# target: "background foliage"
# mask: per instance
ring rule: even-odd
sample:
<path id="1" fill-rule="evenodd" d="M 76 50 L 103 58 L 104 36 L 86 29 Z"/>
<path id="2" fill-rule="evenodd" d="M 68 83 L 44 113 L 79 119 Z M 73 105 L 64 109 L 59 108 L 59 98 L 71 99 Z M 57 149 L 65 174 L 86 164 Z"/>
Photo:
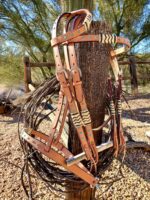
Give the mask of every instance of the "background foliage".
<path id="1" fill-rule="evenodd" d="M 12 72 L 16 78 L 16 71 L 22 64 L 22 55 L 29 55 L 35 62 L 46 61 L 53 61 L 52 49 L 50 45 L 52 24 L 53 25 L 55 18 L 62 12 L 83 8 L 88 8 L 93 14 L 93 19 L 97 21 L 100 20 L 105 20 L 111 26 L 114 33 L 128 37 L 130 39 L 132 46 L 131 53 L 137 54 L 141 57 L 145 57 L 145 54 L 149 56 L 150 50 L 150 0 L 96 0 L 92 1 L 88 0 L 36 0 L 0 0 L 0 64 L 0 68 L 1 74 L 7 71 L 7 75 L 9 74 L 8 69 L 12 68 Z M 41 74 L 45 77 L 51 73 L 47 69 L 46 72 L 42 68 Z M 6 59 L 7 56 L 12 59 Z M 19 80 L 21 76 L 17 76 Z M 5 67 L 5 65 L 9 66 L 11 67 Z"/>

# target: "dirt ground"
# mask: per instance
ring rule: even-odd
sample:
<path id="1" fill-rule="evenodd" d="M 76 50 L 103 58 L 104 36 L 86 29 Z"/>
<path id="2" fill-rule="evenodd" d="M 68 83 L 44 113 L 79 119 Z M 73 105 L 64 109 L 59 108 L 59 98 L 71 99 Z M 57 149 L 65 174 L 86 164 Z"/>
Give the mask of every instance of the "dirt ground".
<path id="1" fill-rule="evenodd" d="M 120 164 L 121 164 L 119 160 L 114 160 L 110 167 L 102 176 L 100 183 L 100 188 L 96 194 L 96 198 L 100 200 L 150 200 L 150 152 L 139 149 L 128 150 L 123 164 L 121 170 L 119 170 Z M 14 114 L 0 115 L 0 200 L 27 200 L 26 196 L 22 188 L 20 179 L 21 173 L 21 168 L 23 164 L 23 156 L 19 142 L 17 134 L 17 126 L 18 114 L 14 112 Z M 131 115 L 128 107 L 124 102 L 123 109 L 124 109 L 123 116 L 123 123 L 124 129 L 127 133 L 131 135 L 134 140 L 139 141 L 143 141 L 150 144 L 150 139 L 145 134 L 146 131 L 150 131 L 150 94 L 145 95 L 139 95 L 137 98 L 129 97 L 129 103 L 132 109 L 136 116 L 131 119 Z M 34 186 L 33 191 L 35 200 L 59 200 L 63 199 L 63 196 L 59 197 L 53 194 L 49 191 L 44 183 L 34 174 L 32 177 L 32 181 Z"/>

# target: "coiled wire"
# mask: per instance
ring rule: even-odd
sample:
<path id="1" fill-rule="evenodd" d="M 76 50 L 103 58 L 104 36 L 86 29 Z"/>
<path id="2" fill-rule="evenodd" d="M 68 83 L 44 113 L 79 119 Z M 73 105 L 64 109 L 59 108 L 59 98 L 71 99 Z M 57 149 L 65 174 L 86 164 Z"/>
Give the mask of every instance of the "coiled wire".
<path id="1" fill-rule="evenodd" d="M 70 190 L 70 183 L 77 183 L 81 185 L 80 191 L 85 189 L 89 185 L 75 175 L 67 171 L 51 160 L 47 158 L 37 151 L 30 144 L 20 138 L 21 130 L 20 123 L 23 115 L 24 127 L 29 127 L 35 130 L 39 130 L 41 125 L 43 121 L 49 121 L 51 124 L 49 117 L 50 114 L 55 112 L 56 109 L 49 103 L 54 96 L 58 96 L 58 94 L 60 87 L 58 82 L 55 76 L 53 76 L 40 85 L 31 95 L 27 100 L 25 104 L 22 108 L 19 119 L 18 130 L 20 141 L 25 157 L 25 163 L 22 169 L 22 173 L 21 178 L 23 187 L 28 197 L 32 200 L 32 188 L 30 178 L 30 174 L 29 165 L 41 178 L 46 184 L 51 191 L 52 192 L 59 192 L 64 193 L 75 192 L 79 192 L 79 189 L 72 186 Z M 97 174 L 93 174 L 98 177 L 103 172 L 104 172 L 113 160 L 113 150 L 111 149 L 103 152 L 99 154 L 100 160 L 97 166 Z M 29 190 L 28 192 L 24 183 L 24 172 L 28 173 Z M 88 162 L 84 161 L 84 165 L 88 168 Z M 47 108 L 48 112 L 46 115 L 44 112 Z"/>

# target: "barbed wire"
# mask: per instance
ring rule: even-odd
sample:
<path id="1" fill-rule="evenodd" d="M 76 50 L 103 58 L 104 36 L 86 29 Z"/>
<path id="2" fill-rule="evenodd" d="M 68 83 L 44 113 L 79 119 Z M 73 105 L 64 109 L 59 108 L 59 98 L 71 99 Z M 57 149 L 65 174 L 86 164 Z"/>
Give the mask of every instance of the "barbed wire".
<path id="1" fill-rule="evenodd" d="M 56 111 L 56 108 L 53 108 L 53 104 L 51 104 L 53 98 L 58 95 L 60 87 L 58 82 L 55 76 L 53 76 L 40 85 L 29 97 L 26 101 L 25 105 L 22 108 L 19 118 L 18 131 L 21 145 L 25 156 L 24 165 L 22 169 L 22 175 L 21 177 L 23 186 L 26 193 L 29 198 L 32 199 L 32 193 L 30 177 L 30 171 L 27 167 L 29 163 L 32 168 L 47 185 L 52 192 L 70 193 L 74 192 L 78 192 L 84 190 L 89 185 L 72 173 L 67 171 L 62 167 L 61 168 L 58 164 L 47 158 L 40 153 L 32 146 L 24 140 L 22 140 L 20 135 L 21 133 L 21 125 L 20 127 L 21 118 L 23 118 L 24 127 L 28 128 L 29 127 L 35 130 L 40 130 L 40 126 L 44 121 L 48 122 L 49 126 L 53 123 L 50 121 L 49 116 Z M 93 175 L 99 177 L 110 165 L 113 159 L 113 150 L 109 149 L 104 151 L 99 154 L 100 160 L 97 166 L 97 172 Z M 25 171 L 28 175 L 29 191 L 27 191 L 23 178 Z M 80 189 L 72 186 L 70 190 L 70 183 L 77 183 L 80 185 Z M 88 162 L 84 160 L 84 165 L 88 168 Z M 48 110 L 48 113 L 45 113 L 45 110 Z"/>

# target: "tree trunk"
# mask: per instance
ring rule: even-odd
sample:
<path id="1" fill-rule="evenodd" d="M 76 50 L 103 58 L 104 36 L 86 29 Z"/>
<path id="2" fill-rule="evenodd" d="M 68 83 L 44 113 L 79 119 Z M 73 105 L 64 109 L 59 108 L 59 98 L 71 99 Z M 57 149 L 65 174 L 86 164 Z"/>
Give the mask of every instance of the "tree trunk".
<path id="1" fill-rule="evenodd" d="M 138 93 L 138 85 L 137 74 L 136 67 L 137 69 L 136 62 L 136 61 L 134 57 L 132 56 L 129 57 L 129 63 L 131 64 L 129 64 L 131 79 L 131 87 L 132 93 L 133 95 L 137 95 Z"/>
<path id="2" fill-rule="evenodd" d="M 30 83 L 32 83 L 31 77 L 31 73 L 30 60 L 28 56 L 26 56 L 23 58 L 24 66 L 24 77 L 25 91 L 27 93 L 30 91 L 29 86 Z"/>
<path id="3" fill-rule="evenodd" d="M 82 74 L 83 87 L 88 108 L 90 112 L 92 120 L 92 127 L 94 128 L 99 126 L 103 123 L 104 119 L 104 112 L 105 108 L 104 104 L 106 95 L 106 90 L 108 73 L 109 61 L 109 50 L 110 46 L 101 44 L 97 42 L 88 42 L 86 43 L 76 44 L 78 65 L 81 68 Z M 80 152 L 82 152 L 80 143 L 78 138 L 77 133 L 70 119 L 70 123 L 69 124 L 70 128 L 69 141 L 68 146 L 70 150 L 74 155 Z M 77 193 L 72 193 L 67 195 L 66 199 L 71 200 L 95 200 L 95 189 L 91 189 L 90 187 L 85 190 Z M 103 33 L 110 33 L 110 28 L 103 22 L 93 22 L 92 27 L 90 33 L 94 34 Z M 100 131 L 95 134 L 95 139 L 97 144 L 101 143 L 102 136 L 102 132 Z M 75 184 L 75 188 L 80 188 L 80 185 Z"/>

